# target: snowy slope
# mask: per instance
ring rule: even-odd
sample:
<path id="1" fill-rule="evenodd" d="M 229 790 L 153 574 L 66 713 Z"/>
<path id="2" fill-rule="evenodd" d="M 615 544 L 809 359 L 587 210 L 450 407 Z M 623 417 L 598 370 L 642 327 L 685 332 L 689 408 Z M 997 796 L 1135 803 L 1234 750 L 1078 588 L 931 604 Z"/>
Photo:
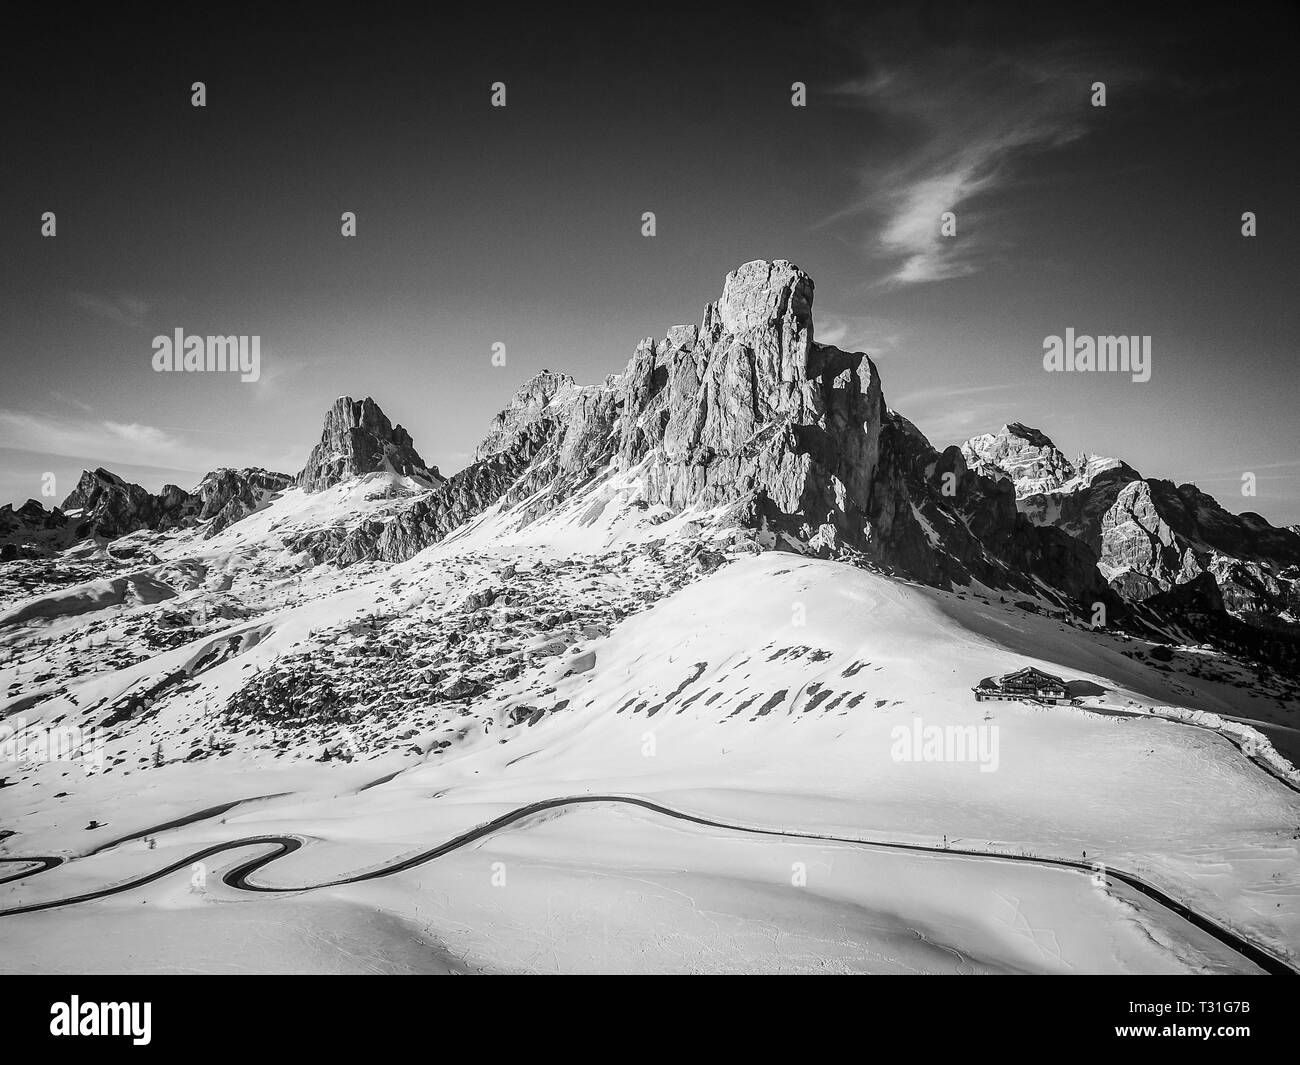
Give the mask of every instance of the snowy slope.
<path id="1" fill-rule="evenodd" d="M 1097 859 L 1137 873 L 1277 953 L 1295 955 L 1300 929 L 1297 795 L 1219 734 L 1167 721 L 1011 703 L 975 704 L 968 688 L 982 677 L 1033 664 L 1097 686 L 1089 705 L 1137 710 L 1171 703 L 1168 677 L 1124 655 L 1126 640 L 1082 631 L 984 596 L 936 592 L 847 566 L 780 552 L 738 556 L 708 577 L 690 570 L 691 536 L 672 537 L 672 522 L 632 529 L 624 542 L 599 521 L 580 527 L 615 553 L 558 558 L 554 536 L 485 550 L 502 532 L 482 524 L 402 565 L 343 575 L 321 568 L 294 602 L 218 630 L 235 651 L 195 673 L 192 690 L 164 692 L 151 718 L 121 724 L 104 773 L 53 762 L 29 767 L 3 795 L 18 833 L 3 842 L 5 854 L 73 854 L 222 803 L 274 796 L 139 840 L 0 888 L 4 909 L 122 881 L 210 843 L 272 833 L 303 835 L 310 845 L 257 874 L 271 884 L 321 883 L 420 850 L 525 802 L 574 794 L 638 795 L 730 824 L 1021 854 Z M 368 936 L 373 905 L 428 945 L 428 966 L 494 970 L 707 968 L 902 971 L 1152 971 L 1241 969 L 1243 960 L 1114 882 L 1098 890 L 1084 874 L 927 855 L 901 859 L 842 845 L 754 841 L 617 808 L 583 811 L 517 828 L 389 879 L 275 899 L 299 922 L 328 924 L 350 954 Z M 328 724 L 288 749 L 235 729 L 209 759 L 182 760 L 196 733 L 210 739 L 222 705 L 253 672 L 301 651 L 321 662 L 320 632 L 380 618 L 373 642 L 403 641 L 404 657 L 457 628 L 478 662 L 516 659 L 469 698 L 443 699 L 434 687 L 379 725 L 351 727 L 351 760 L 316 763 L 323 745 L 348 746 Z M 126 906 L 163 907 L 212 950 L 212 966 L 232 965 L 226 942 L 249 925 L 221 915 L 268 903 L 216 881 L 230 854 L 216 858 L 198 891 L 183 871 L 138 892 L 50 913 L 0 919 L 12 956 L 112 967 L 113 951 L 82 952 L 91 927 Z M 996 763 L 896 760 L 897 736 L 921 726 L 996 728 Z M 212 638 L 159 653 L 68 692 L 81 706 L 201 662 Z M 328 972 L 341 964 L 329 950 L 305 956 L 274 941 L 249 965 L 274 969 L 289 958 Z M 564 603 L 581 615 L 559 625 L 560 652 L 546 629 L 521 639 L 533 603 L 544 623 Z M 1221 692 L 1189 682 L 1186 707 L 1233 711 Z M 617 945 L 603 954 L 585 940 L 597 912 Z M 467 613 L 465 600 L 479 589 L 519 588 Z M 71 712 L 52 698 L 24 711 L 34 721 Z M 337 673 L 395 669 L 356 653 Z M 507 887 L 484 897 L 496 862 L 503 863 Z M 604 517 L 617 525 L 641 521 L 616 508 Z M 761 929 L 781 928 L 778 950 Z M 161 947 L 157 965 L 181 964 Z M 650 527 L 667 542 L 645 544 Z"/>

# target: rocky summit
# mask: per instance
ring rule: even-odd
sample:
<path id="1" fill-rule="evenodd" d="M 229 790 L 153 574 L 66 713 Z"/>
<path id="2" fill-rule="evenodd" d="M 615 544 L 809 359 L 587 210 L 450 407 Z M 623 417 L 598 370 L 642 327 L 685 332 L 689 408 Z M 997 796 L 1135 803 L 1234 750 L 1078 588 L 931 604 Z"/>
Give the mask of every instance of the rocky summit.
<path id="1" fill-rule="evenodd" d="M 320 441 L 313 449 L 304 468 L 296 477 L 297 484 L 308 491 L 320 491 L 345 479 L 384 470 L 434 483 L 442 481 L 437 469 L 428 467 L 415 449 L 411 436 L 401 425 L 394 426 L 370 397 L 359 401 L 348 397 L 339 397 L 327 414 Z"/>
<path id="2" fill-rule="evenodd" d="M 176 943 L 177 968 L 213 967 L 193 937 L 246 953 L 249 928 L 325 944 L 330 967 L 344 954 L 371 962 L 418 935 L 422 955 L 446 950 L 500 968 L 502 944 L 527 963 L 570 944 L 627 939 L 627 915 L 671 904 L 694 957 L 771 940 L 773 905 L 797 857 L 813 875 L 793 896 L 821 952 L 829 929 L 850 929 L 851 951 L 901 949 L 912 973 L 958 962 L 964 972 L 1094 971 L 1092 946 L 1131 933 L 1114 960 L 1126 972 L 1148 951 L 1152 970 L 1244 971 L 1174 910 L 1162 928 L 1097 887 L 1085 858 L 1126 863 L 1264 945 L 1300 944 L 1300 904 L 1276 905 L 1300 879 L 1294 833 L 1300 786 L 1300 646 L 1294 597 L 1300 536 L 1109 459 L 1068 459 L 1043 432 L 1019 423 L 941 450 L 890 404 L 873 358 L 815 339 L 813 281 L 791 262 L 750 262 L 729 273 L 699 318 L 632 345 L 624 370 L 589 385 L 550 368 L 523 382 L 490 422 L 470 464 L 444 480 L 372 399 L 334 401 L 302 472 L 217 468 L 191 488 L 152 492 L 101 469 L 86 472 L 62 508 L 0 508 L 0 719 L 15 755 L 0 766 L 6 824 L 0 831 L 0 927 L 21 934 L 26 906 L 58 906 L 58 928 L 82 920 L 65 968 L 106 937 L 94 880 L 132 896 L 117 907 Z M 908 907 L 938 895 L 906 871 L 924 860 L 967 878 L 952 897 L 1037 906 L 1011 922 L 1003 905 L 980 916 L 978 940 L 952 947 L 942 938 L 961 916 L 944 898 L 918 917 Z M 359 924 L 354 940 L 302 932 L 314 911 L 364 913 L 401 906 L 401 920 Z M 284 869 L 259 867 L 249 892 L 218 875 L 279 839 L 303 844 Z M 1068 958 L 1023 935 L 1019 918 L 1075 939 Z M 516 888 L 484 901 L 485 869 L 500 858 Z M 753 924 L 715 920 L 738 894 L 753 899 Z M 564 899 L 613 928 L 555 920 Z M 1084 935 L 1062 891 L 1099 908 Z M 286 885 L 269 922 L 264 884 Z M 1053 855 L 1056 872 L 1008 857 Z M 907 838 L 908 855 L 873 844 Z M 679 829 L 656 823 L 680 807 Z"/>
<path id="3" fill-rule="evenodd" d="M 1095 555 L 1097 568 L 1123 600 L 1140 603 L 1207 574 L 1218 600 L 1237 613 L 1295 616 L 1300 609 L 1300 540 L 1293 529 L 1275 528 L 1258 514 L 1233 515 L 1193 485 L 1146 477 L 1122 461 L 1085 455 L 1072 464 L 1040 430 L 1016 424 L 966 441 L 961 451 L 981 472 L 1014 486 L 1018 507 L 1034 524 L 1057 527 L 1087 545 Z"/>
<path id="4" fill-rule="evenodd" d="M 294 542 L 316 561 L 402 560 L 436 542 L 463 522 L 494 505 L 512 511 L 517 525 L 528 524 L 585 492 L 597 503 L 696 511 L 711 528 L 755 531 L 786 547 L 828 555 L 850 554 L 936 584 L 978 579 L 992 586 L 1034 589 L 1038 580 L 1072 598 L 1105 597 L 1108 592 L 1085 548 L 1058 530 L 1036 526 L 1016 511 L 1014 490 L 968 469 L 958 448 L 940 455 L 913 425 L 886 407 L 879 372 L 867 355 L 816 342 L 812 332 L 813 280 L 793 263 L 779 260 L 749 262 L 726 276 L 720 299 L 706 306 L 700 324 L 681 324 L 638 344 L 624 372 L 597 385 L 579 385 L 568 375 L 544 371 L 525 384 L 493 423 L 474 464 L 398 513 L 347 528 L 312 531 Z M 600 497 L 616 479 L 624 484 L 617 501 Z M 945 474 L 964 488 L 955 495 L 944 494 Z"/>
<path id="5" fill-rule="evenodd" d="M 198 526 L 211 539 L 294 487 L 309 496 L 357 479 L 381 478 L 380 505 L 360 508 L 345 519 L 300 523 L 284 530 L 284 546 L 315 565 L 405 561 L 479 518 L 519 534 L 543 521 L 580 529 L 620 514 L 644 525 L 686 515 L 705 543 L 746 544 L 845 559 L 943 588 L 972 585 L 1045 597 L 1058 607 L 1087 616 L 1101 603 L 1118 619 L 1131 603 L 1182 603 L 1164 594 L 1207 573 L 1224 608 L 1250 620 L 1293 622 L 1300 610 L 1300 537 L 1253 514 L 1231 515 L 1195 487 L 1146 478 L 1120 460 L 1085 454 L 1072 461 L 1042 431 L 1016 422 L 941 451 L 886 401 L 881 375 L 870 356 L 816 341 L 813 325 L 814 280 L 790 261 L 749 261 L 726 276 L 718 299 L 705 305 L 700 322 L 676 325 L 637 344 L 623 372 L 585 386 L 566 373 L 543 370 L 524 383 L 489 426 L 471 464 L 448 479 L 424 462 L 405 428 L 392 423 L 372 398 L 341 397 L 328 409 L 319 441 L 296 477 L 260 470 L 216 470 L 190 492 L 168 485 L 157 496 L 102 469 L 86 473 L 61 509 L 48 514 L 37 503 L 6 514 L 0 533 L 8 557 L 29 556 L 89 535 L 109 540 L 137 530 L 163 531 Z"/>
<path id="6" fill-rule="evenodd" d="M 192 503 L 190 495 L 175 485 L 166 485 L 160 493 L 154 495 L 138 485 L 130 483 L 102 468 L 83 473 L 76 487 L 63 502 L 61 509 L 66 513 L 76 512 L 82 532 L 111 539 L 139 529 L 166 529 L 182 523 Z"/>

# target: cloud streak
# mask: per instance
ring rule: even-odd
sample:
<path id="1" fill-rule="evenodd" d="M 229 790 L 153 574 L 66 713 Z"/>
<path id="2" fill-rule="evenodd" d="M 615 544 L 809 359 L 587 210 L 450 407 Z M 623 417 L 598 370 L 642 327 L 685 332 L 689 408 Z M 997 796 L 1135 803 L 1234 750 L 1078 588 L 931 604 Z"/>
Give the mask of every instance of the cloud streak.
<path id="1" fill-rule="evenodd" d="M 219 466 L 252 466 L 264 464 L 242 447 L 213 449 L 210 443 L 193 443 L 174 432 L 142 423 L 125 423 L 108 420 L 75 422 L 36 413 L 0 408 L 0 448 L 78 459 L 87 468 L 125 466 L 164 468 L 201 475 Z M 199 430 L 184 430 L 185 435 Z"/>
<path id="2" fill-rule="evenodd" d="M 840 86 L 835 95 L 838 102 L 864 110 L 879 135 L 873 139 L 873 156 L 862 163 L 858 174 L 861 192 L 854 203 L 835 217 L 868 215 L 873 228 L 868 252 L 883 268 L 882 284 L 892 286 L 928 283 L 966 276 L 982 268 L 1008 239 L 990 237 L 991 194 L 1011 189 L 1017 179 L 1017 164 L 1030 154 L 1056 149 L 1086 135 L 1091 114 L 1090 96 L 1093 80 L 1106 80 L 1109 91 L 1134 76 L 1084 46 L 1058 47 L 1030 58 L 974 47 L 939 49 L 921 59 L 912 54 L 906 63 L 887 56 L 870 57 L 871 75 Z M 956 235 L 941 235 L 944 212 L 955 214 Z"/>
<path id="3" fill-rule="evenodd" d="M 74 307 L 92 316 L 133 330 L 146 331 L 152 305 L 146 301 L 126 293 L 113 296 L 106 296 L 75 291 L 69 294 L 69 300 Z"/>
<path id="4" fill-rule="evenodd" d="M 959 385 L 940 385 L 908 392 L 891 401 L 891 406 L 902 412 L 923 431 L 931 442 L 941 449 L 949 444 L 960 442 L 980 433 L 994 431 L 1008 420 L 1009 394 L 1018 400 L 1031 386 L 1020 382 L 1013 384 Z"/>
<path id="5" fill-rule="evenodd" d="M 866 350 L 874 356 L 886 354 L 898 348 L 903 338 L 901 330 L 897 324 L 886 319 L 869 315 L 842 315 L 831 312 L 824 313 L 817 311 L 814 320 L 814 336 L 819 343 L 837 346 L 851 350 Z"/>

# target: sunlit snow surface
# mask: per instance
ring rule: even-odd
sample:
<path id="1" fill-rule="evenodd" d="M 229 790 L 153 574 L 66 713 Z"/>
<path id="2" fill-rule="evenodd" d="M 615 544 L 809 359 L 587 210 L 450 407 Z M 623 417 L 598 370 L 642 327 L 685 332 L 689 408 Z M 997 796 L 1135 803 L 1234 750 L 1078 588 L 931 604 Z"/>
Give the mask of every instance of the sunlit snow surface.
<path id="1" fill-rule="evenodd" d="M 781 552 L 734 556 L 708 576 L 691 569 L 685 522 L 599 502 L 618 498 L 617 485 L 522 530 L 494 511 L 406 564 L 305 569 L 279 539 L 288 532 L 384 509 L 373 478 L 308 497 L 296 491 L 206 542 L 184 533 L 143 539 L 158 560 L 120 573 L 121 584 L 52 589 L 0 599 L 0 637 L 24 662 L 0 671 L 6 715 L 37 725 L 98 720 L 123 696 L 175 675 L 152 709 L 111 726 L 104 772 L 61 761 L 0 768 L 1 857 L 55 855 L 77 859 L 0 887 L 0 909 L 75 896 L 152 873 L 215 843 L 283 834 L 306 844 L 252 875 L 264 887 L 304 887 L 387 866 L 534 801 L 583 795 L 640 796 L 678 812 L 739 827 L 1103 863 L 1130 872 L 1294 965 L 1300 952 L 1300 794 L 1219 730 L 1147 716 L 1151 708 L 1268 723 L 1279 746 L 1296 706 L 1278 698 L 1262 709 L 1225 663 L 1217 678 L 1161 671 L 1129 655 L 1136 643 L 1019 609 L 982 588 L 947 594 L 844 565 Z M 598 802 L 540 813 L 406 871 L 352 885 L 270 894 L 228 888 L 222 873 L 269 847 L 250 843 L 108 899 L 0 919 L 0 969 L 9 972 L 1202 972 L 1258 972 L 1251 961 L 1103 872 L 759 834 L 692 823 L 634 806 Z M 279 747 L 273 730 L 222 733 L 222 707 L 253 675 L 298 656 L 374 692 L 367 647 L 396 645 L 399 670 L 428 666 L 481 681 L 477 695 L 445 700 L 436 683 L 384 695 L 383 713 L 341 735 L 326 721 Z M 1084 704 L 1141 714 L 1111 717 L 1080 707 L 974 702 L 971 685 L 1028 664 L 1095 686 Z M 997 727 L 997 763 L 896 760 L 896 728 Z M 171 648 L 143 641 L 165 611 L 227 605 Z M 160 831 L 158 826 L 242 799 L 227 811 Z M 484 587 L 508 592 L 482 609 L 464 602 Z M 327 746 L 351 759 L 316 762 Z"/>

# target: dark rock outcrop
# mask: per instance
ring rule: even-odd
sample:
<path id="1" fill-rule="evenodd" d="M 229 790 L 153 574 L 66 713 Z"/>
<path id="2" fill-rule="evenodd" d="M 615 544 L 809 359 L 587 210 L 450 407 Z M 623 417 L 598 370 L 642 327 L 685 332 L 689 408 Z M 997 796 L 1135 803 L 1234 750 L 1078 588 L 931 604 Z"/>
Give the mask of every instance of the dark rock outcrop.
<path id="1" fill-rule="evenodd" d="M 868 356 L 813 341 L 813 281 L 790 262 L 750 262 L 727 276 L 720 301 L 707 306 L 701 324 L 673 327 L 663 339 L 639 344 L 625 372 L 596 386 L 579 386 L 569 376 L 545 371 L 526 384 L 494 422 L 475 464 L 386 520 L 307 534 L 293 544 L 319 562 L 406 559 L 495 503 L 511 510 L 515 523 L 527 523 L 617 475 L 633 479 L 640 505 L 706 511 L 715 519 L 782 537 L 792 546 L 827 553 L 854 552 L 934 584 L 978 579 L 992 585 L 1039 591 L 1036 577 L 1076 599 L 1108 595 L 1090 551 L 1058 530 L 1037 527 L 1016 511 L 1014 490 L 969 470 L 955 447 L 941 457 L 913 425 L 886 409 L 879 374 Z M 946 496 L 943 472 L 952 473 L 959 490 Z"/>
<path id="2" fill-rule="evenodd" d="M 77 535 L 83 537 L 92 535 L 113 539 L 141 529 L 164 530 L 184 525 L 193 520 L 199 504 L 193 495 L 174 485 L 166 485 L 159 494 L 152 494 L 139 485 L 130 483 L 102 468 L 92 471 L 84 471 L 76 487 L 63 502 L 61 509 L 66 512 L 76 511 Z"/>
<path id="3" fill-rule="evenodd" d="M 20 559 L 45 557 L 68 544 L 68 519 L 57 506 L 47 511 L 39 501 L 29 498 L 22 506 L 15 509 L 10 503 L 0 507 L 0 563 Z"/>
<path id="4" fill-rule="evenodd" d="M 1291 572 L 1300 562 L 1300 538 L 1291 529 L 1275 528 L 1256 513 L 1231 514 L 1193 485 L 1146 478 L 1122 461 L 1085 456 L 1071 464 L 1042 432 L 1014 423 L 963 443 L 961 452 L 980 469 L 1014 486 L 1020 510 L 1036 524 L 1055 526 L 1086 544 L 1097 555 L 1099 571 L 1126 601 L 1139 602 L 1209 574 L 1228 611 L 1270 614 L 1293 613 L 1300 600 L 1300 586 Z"/>
<path id="5" fill-rule="evenodd" d="M 47 511 L 41 503 L 34 499 L 28 499 L 22 506 L 16 509 L 10 503 L 0 507 L 0 536 L 29 532 L 48 531 L 63 528 L 67 523 L 67 519 L 61 508 L 55 507 Z"/>
<path id="6" fill-rule="evenodd" d="M 204 537 L 210 537 L 264 506 L 276 495 L 294 484 L 294 479 L 291 475 L 273 472 L 260 468 L 234 469 L 222 468 L 206 474 L 193 493 L 198 500 L 197 521 L 208 522 Z"/>
<path id="7" fill-rule="evenodd" d="M 417 498 L 388 521 L 368 520 L 350 528 L 329 527 L 290 537 L 285 541 L 291 549 L 305 553 L 314 563 L 328 562 L 342 566 L 365 560 L 403 561 L 444 538 L 449 532 L 506 496 L 525 474 L 540 448 L 555 435 L 556 423 L 545 419 L 520 431 L 503 451 L 474 463 L 427 494 Z"/>
<path id="8" fill-rule="evenodd" d="M 72 529 L 74 538 L 94 536 L 111 540 L 139 530 L 163 531 L 206 523 L 205 536 L 211 536 L 267 503 L 272 496 L 293 484 L 293 477 L 256 468 L 238 470 L 223 468 L 207 474 L 192 493 L 170 484 L 156 495 L 101 468 L 83 473 L 75 489 L 64 502 L 61 510 L 71 512 L 66 518 L 58 508 L 53 512 Z"/>
<path id="9" fill-rule="evenodd" d="M 347 478 L 382 471 L 423 479 L 431 484 L 439 483 L 441 478 L 436 468 L 428 467 L 415 449 L 409 433 L 400 425 L 393 425 L 371 398 L 358 401 L 348 397 L 339 397 L 327 414 L 320 441 L 313 449 L 306 465 L 296 478 L 297 484 L 309 491 L 318 491 L 332 486 Z"/>

